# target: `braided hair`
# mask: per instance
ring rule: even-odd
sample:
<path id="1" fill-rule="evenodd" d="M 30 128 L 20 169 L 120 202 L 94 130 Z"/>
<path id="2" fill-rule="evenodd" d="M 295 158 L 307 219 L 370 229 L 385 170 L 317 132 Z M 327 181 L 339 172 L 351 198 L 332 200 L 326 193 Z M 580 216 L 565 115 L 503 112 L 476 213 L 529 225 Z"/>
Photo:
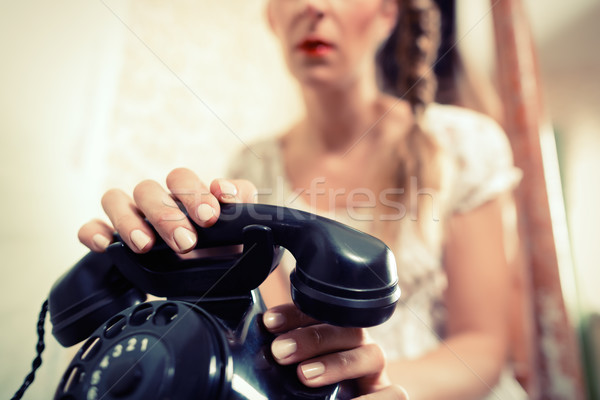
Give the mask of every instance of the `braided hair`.
<path id="1" fill-rule="evenodd" d="M 400 188 L 404 188 L 404 198 L 410 195 L 409 191 L 424 189 L 438 191 L 441 183 L 441 169 L 439 159 L 439 149 L 436 141 L 423 129 L 423 116 L 427 105 L 435 100 L 437 82 L 433 67 L 437 57 L 440 40 L 440 12 L 433 0 L 397 0 L 399 5 L 399 16 L 395 29 L 378 54 L 377 61 L 383 90 L 409 102 L 414 117 L 415 123 L 398 149 L 397 182 Z M 411 206 L 419 209 L 409 211 L 417 218 L 423 209 L 416 203 Z M 415 199 L 417 194 L 413 193 L 411 199 Z"/>

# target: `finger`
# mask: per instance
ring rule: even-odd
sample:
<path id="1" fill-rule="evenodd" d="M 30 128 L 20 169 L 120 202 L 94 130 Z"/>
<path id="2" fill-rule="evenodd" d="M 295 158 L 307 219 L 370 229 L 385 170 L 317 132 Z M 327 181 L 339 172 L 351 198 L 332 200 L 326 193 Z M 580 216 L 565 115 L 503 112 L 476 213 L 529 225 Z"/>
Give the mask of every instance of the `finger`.
<path id="1" fill-rule="evenodd" d="M 217 221 L 220 211 L 219 203 L 217 199 L 204 184 L 193 171 L 185 168 L 179 168 L 172 171 L 167 178 L 167 186 L 173 195 L 177 200 L 181 201 L 188 213 L 189 217 L 202 227 L 207 227 L 211 226 Z"/>
<path id="2" fill-rule="evenodd" d="M 134 190 L 134 199 L 138 207 L 144 214 L 148 220 L 167 244 L 170 247 L 176 252 L 183 253 L 190 251 L 195 247 L 197 240 L 197 235 L 195 230 L 190 221 L 180 209 L 170 195 L 161 185 L 149 179 L 138 184 Z"/>
<path id="3" fill-rule="evenodd" d="M 287 332 L 297 328 L 317 324 L 321 322 L 308 316 L 301 311 L 293 304 L 289 303 L 271 308 L 272 309 L 267 310 L 263 316 L 263 323 L 268 330 L 273 333 Z"/>
<path id="4" fill-rule="evenodd" d="M 218 179 L 211 182 L 210 189 L 214 196 L 220 201 L 224 203 L 255 203 L 257 198 L 257 191 L 255 186 L 250 181 L 244 180 L 234 180 Z"/>
<path id="5" fill-rule="evenodd" d="M 311 359 L 298 365 L 297 374 L 300 380 L 306 385 L 312 387 L 318 387 L 343 381 L 344 380 L 361 378 L 369 376 L 380 376 L 385 365 L 385 360 L 380 347 L 375 344 L 368 344 L 349 350 L 329 354 Z"/>
<path id="6" fill-rule="evenodd" d="M 409 400 L 409 396 L 405 389 L 398 385 L 391 385 L 377 392 L 361 396 L 354 399 L 355 400 Z"/>
<path id="7" fill-rule="evenodd" d="M 280 364 L 287 365 L 309 359 L 319 355 L 351 349 L 361 346 L 365 343 L 365 335 L 363 330 L 359 328 L 342 328 L 327 324 L 319 324 L 297 329 L 281 335 L 274 340 L 271 346 L 272 353 L 276 361 Z"/>
<path id="8" fill-rule="evenodd" d="M 246 203 L 256 203 L 258 195 L 257 189 L 253 183 L 247 180 L 231 180 L 238 189 L 238 196 L 241 202 Z"/>
<path id="9" fill-rule="evenodd" d="M 91 251 L 101 252 L 105 251 L 108 246 L 112 241 L 114 228 L 99 219 L 95 219 L 83 225 L 78 232 L 78 237 L 81 243 L 88 247 Z"/>
<path id="10" fill-rule="evenodd" d="M 102 205 L 105 212 L 116 230 L 124 241 L 134 252 L 141 253 L 148 251 L 153 245 L 155 238 L 151 229 L 145 222 L 142 214 L 130 197 L 122 191 L 118 189 L 111 189 L 105 193 L 102 199 Z"/>

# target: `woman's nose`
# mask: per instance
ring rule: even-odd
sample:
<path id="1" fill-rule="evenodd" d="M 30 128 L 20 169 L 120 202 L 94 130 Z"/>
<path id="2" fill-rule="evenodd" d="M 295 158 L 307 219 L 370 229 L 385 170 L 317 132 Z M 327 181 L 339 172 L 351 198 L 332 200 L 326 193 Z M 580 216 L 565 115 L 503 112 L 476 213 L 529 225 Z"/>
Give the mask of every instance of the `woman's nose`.
<path id="1" fill-rule="evenodd" d="M 328 0 L 306 0 L 304 1 L 305 5 L 305 12 L 311 16 L 316 17 L 322 17 L 326 8 L 326 3 L 328 3 Z"/>

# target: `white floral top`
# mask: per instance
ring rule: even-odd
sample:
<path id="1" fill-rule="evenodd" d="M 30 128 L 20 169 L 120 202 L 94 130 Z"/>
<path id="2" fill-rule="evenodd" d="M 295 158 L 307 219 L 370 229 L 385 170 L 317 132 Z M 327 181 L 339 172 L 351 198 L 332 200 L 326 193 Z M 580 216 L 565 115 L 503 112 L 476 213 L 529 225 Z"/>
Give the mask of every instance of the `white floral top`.
<path id="1" fill-rule="evenodd" d="M 488 117 L 459 107 L 431 104 L 425 112 L 425 128 L 438 142 L 445 156 L 442 187 L 438 197 L 444 201 L 440 215 L 466 212 L 514 188 L 521 179 L 521 171 L 514 166 L 510 146 L 502 129 Z M 400 286 L 402 295 L 394 315 L 385 324 L 368 329 L 371 336 L 381 346 L 389 360 L 417 357 L 438 346 L 443 338 L 444 319 L 443 294 L 447 284 L 445 272 L 441 262 L 442 251 L 441 240 L 435 241 L 433 246 L 426 244 L 414 230 L 414 224 L 401 224 L 402 228 L 394 243 L 387 243 L 396 256 Z M 259 189 L 259 202 L 287 206 L 315 213 L 303 198 L 293 191 L 286 177 L 278 138 L 271 138 L 255 144 L 242 151 L 230 167 L 230 177 L 251 180 Z M 493 398 L 512 399 L 525 398 L 520 386 L 505 374 L 500 385 L 494 389 Z M 372 222 L 350 217 L 347 212 L 334 211 L 323 215 L 374 235 Z"/>

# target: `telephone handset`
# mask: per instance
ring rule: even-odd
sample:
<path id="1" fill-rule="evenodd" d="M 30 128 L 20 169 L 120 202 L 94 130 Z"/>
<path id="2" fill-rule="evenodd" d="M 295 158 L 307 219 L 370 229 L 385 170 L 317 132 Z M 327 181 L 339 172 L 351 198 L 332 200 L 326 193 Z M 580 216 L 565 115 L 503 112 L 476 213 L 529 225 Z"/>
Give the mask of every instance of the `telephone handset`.
<path id="1" fill-rule="evenodd" d="M 340 395 L 338 386 L 315 389 L 306 388 L 297 380 L 294 370 L 276 365 L 270 357 L 268 346 L 272 338 L 260 324 L 258 318 L 264 307 L 257 288 L 278 264 L 284 247 L 296 258 L 296 267 L 290 276 L 292 299 L 299 309 L 316 319 L 339 326 L 365 327 L 380 324 L 390 317 L 399 298 L 395 260 L 389 248 L 380 240 L 329 219 L 289 208 L 258 204 L 222 204 L 220 218 L 214 226 L 206 228 L 197 227 L 199 249 L 243 244 L 243 251 L 237 254 L 183 258 L 174 253 L 159 239 L 150 252 L 136 255 L 117 236 L 105 253 L 89 253 L 55 283 L 48 298 L 54 337 L 65 347 L 89 338 L 74 358 L 56 392 L 55 399 L 127 399 L 160 398 L 195 399 L 280 398 L 333 399 Z M 147 294 L 167 298 L 161 301 L 145 302 Z"/>

